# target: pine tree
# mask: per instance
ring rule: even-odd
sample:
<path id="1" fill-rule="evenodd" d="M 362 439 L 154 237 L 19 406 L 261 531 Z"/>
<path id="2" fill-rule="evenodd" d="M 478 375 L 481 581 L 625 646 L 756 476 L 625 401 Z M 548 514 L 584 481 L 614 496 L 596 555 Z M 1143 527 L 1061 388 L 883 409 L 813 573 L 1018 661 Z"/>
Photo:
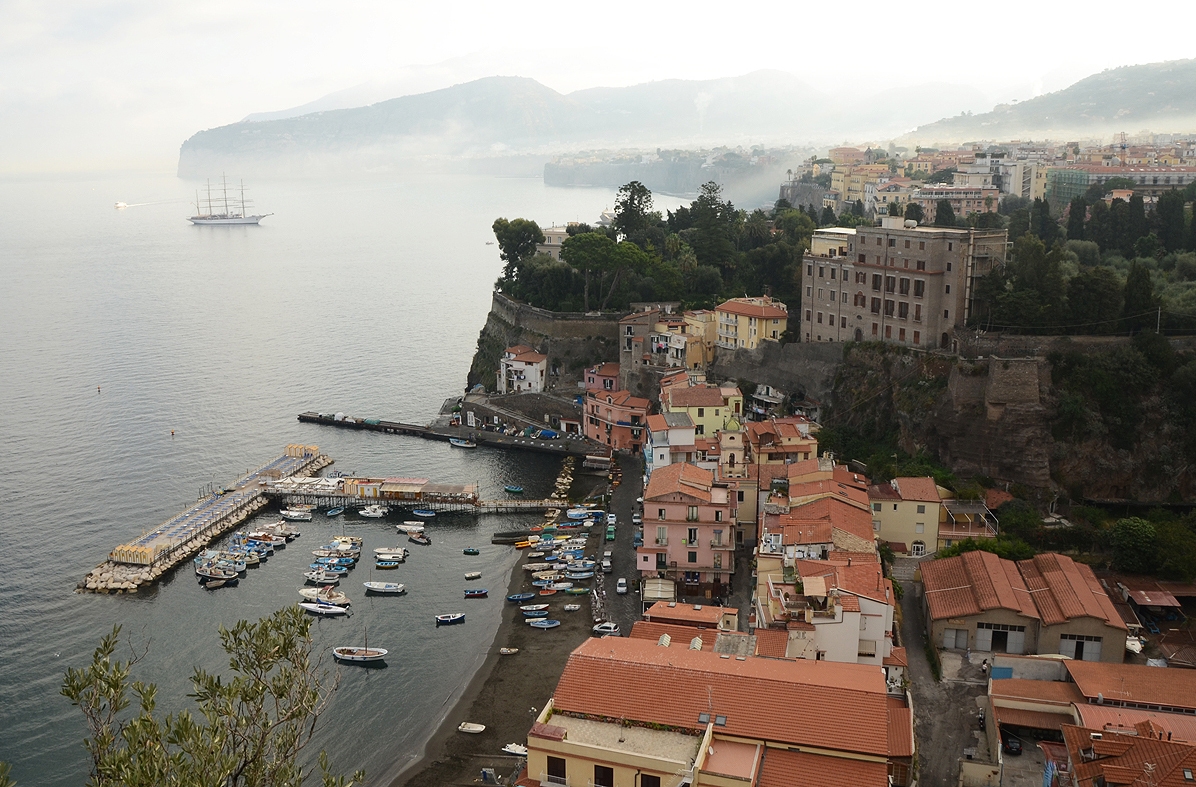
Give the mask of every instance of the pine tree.
<path id="1" fill-rule="evenodd" d="M 823 207 L 823 210 L 819 222 L 819 226 L 834 226 L 837 222 L 837 218 L 833 209 L 829 206 Z"/>

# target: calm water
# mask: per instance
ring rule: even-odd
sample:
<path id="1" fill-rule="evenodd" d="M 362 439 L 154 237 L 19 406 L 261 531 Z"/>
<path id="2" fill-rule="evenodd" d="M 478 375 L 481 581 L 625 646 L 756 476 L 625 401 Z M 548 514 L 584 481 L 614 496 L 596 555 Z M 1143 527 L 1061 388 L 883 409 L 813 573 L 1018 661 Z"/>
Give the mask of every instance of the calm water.
<path id="1" fill-rule="evenodd" d="M 342 526 L 316 517 L 300 538 L 233 588 L 205 593 L 186 570 L 138 597 L 73 594 L 75 583 L 114 547 L 193 502 L 204 484 L 223 482 L 278 455 L 288 442 L 316 443 L 346 472 L 419 475 L 443 482 L 478 481 L 487 497 L 516 482 L 533 495 L 548 493 L 559 462 L 545 457 L 452 449 L 445 444 L 298 424 L 295 414 L 311 408 L 426 422 L 447 397 L 460 393 L 500 264 L 488 228 L 497 215 L 553 221 L 592 220 L 615 200 L 611 191 L 548 189 L 538 181 L 455 176 L 345 182 L 253 182 L 258 209 L 275 213 L 258 228 L 194 227 L 185 222 L 195 184 L 164 176 L 83 181 L 0 182 L 0 455 L 6 473 L 0 483 L 0 586 L 5 600 L 0 624 L 0 753 L 22 785 L 79 785 L 87 776 L 81 716 L 58 692 L 65 667 L 85 664 L 100 637 L 117 624 L 149 653 L 135 675 L 160 684 L 160 706 L 183 707 L 191 668 L 225 669 L 216 626 L 259 617 L 293 601 L 311 550 Z M 356 644 L 368 626 L 370 643 L 391 649 L 386 670 L 347 669 L 315 745 L 329 750 L 336 769 L 365 768 L 376 785 L 414 757 L 486 654 L 497 627 L 513 550 L 488 544 L 491 531 L 525 524 L 516 517 L 441 516 L 430 526 L 434 546 L 418 548 L 400 570 L 376 575 L 408 584 L 407 597 L 364 599 L 364 566 L 341 584 L 355 602 L 353 618 L 316 623 L 317 645 Z M 365 536 L 367 549 L 399 543 L 390 520 L 346 519 L 347 533 Z M 494 598 L 463 603 L 463 571 L 477 569 Z M 467 625 L 435 630 L 434 613 L 467 610 Z M 465 558 L 461 548 L 483 546 L 481 557 Z"/>

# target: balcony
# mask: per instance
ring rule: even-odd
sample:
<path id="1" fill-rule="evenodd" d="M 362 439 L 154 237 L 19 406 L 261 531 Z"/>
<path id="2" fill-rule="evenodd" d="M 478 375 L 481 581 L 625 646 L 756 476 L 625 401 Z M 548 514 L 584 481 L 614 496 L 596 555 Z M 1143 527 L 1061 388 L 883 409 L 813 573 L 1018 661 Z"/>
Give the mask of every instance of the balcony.
<path id="1" fill-rule="evenodd" d="M 723 539 L 712 539 L 710 542 L 710 547 L 714 549 L 733 550 L 735 547 L 731 541 Z"/>
<path id="2" fill-rule="evenodd" d="M 655 545 L 660 546 L 668 546 L 668 537 L 662 538 L 657 537 L 654 541 Z"/>

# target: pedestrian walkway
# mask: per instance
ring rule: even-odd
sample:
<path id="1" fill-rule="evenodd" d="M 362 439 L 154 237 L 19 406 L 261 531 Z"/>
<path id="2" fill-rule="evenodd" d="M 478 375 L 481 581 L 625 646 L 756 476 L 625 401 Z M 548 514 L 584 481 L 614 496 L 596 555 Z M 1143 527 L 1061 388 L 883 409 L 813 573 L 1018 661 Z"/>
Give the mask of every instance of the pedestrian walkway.
<path id="1" fill-rule="evenodd" d="M 928 556 L 920 557 L 909 557 L 897 556 L 894 561 L 891 568 L 891 574 L 893 579 L 904 582 L 913 581 L 922 561 L 928 559 Z"/>

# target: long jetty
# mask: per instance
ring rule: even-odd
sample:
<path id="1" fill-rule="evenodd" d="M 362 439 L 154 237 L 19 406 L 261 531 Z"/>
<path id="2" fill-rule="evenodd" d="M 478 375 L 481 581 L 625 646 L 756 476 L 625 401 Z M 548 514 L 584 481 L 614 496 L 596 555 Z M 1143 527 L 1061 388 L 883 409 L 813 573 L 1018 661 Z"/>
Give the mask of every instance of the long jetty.
<path id="1" fill-rule="evenodd" d="M 132 593 L 157 581 L 160 577 L 269 504 L 265 485 L 283 479 L 308 476 L 332 464 L 332 459 L 319 453 L 318 446 L 288 445 L 283 455 L 235 481 L 229 489 L 218 491 L 200 499 L 193 505 L 132 541 L 119 545 L 110 552 L 107 560 L 92 570 L 77 586 L 78 591 L 105 593 Z"/>
<path id="2" fill-rule="evenodd" d="M 439 425 L 421 425 L 371 418 L 342 417 L 309 411 L 298 415 L 298 421 L 346 429 L 373 431 L 447 442 L 453 439 L 471 440 L 479 445 L 504 448 L 534 451 L 562 456 L 585 456 L 601 451 L 595 445 L 584 439 L 546 439 L 516 435 L 512 436 L 486 430 L 479 427 L 458 427 Z"/>

